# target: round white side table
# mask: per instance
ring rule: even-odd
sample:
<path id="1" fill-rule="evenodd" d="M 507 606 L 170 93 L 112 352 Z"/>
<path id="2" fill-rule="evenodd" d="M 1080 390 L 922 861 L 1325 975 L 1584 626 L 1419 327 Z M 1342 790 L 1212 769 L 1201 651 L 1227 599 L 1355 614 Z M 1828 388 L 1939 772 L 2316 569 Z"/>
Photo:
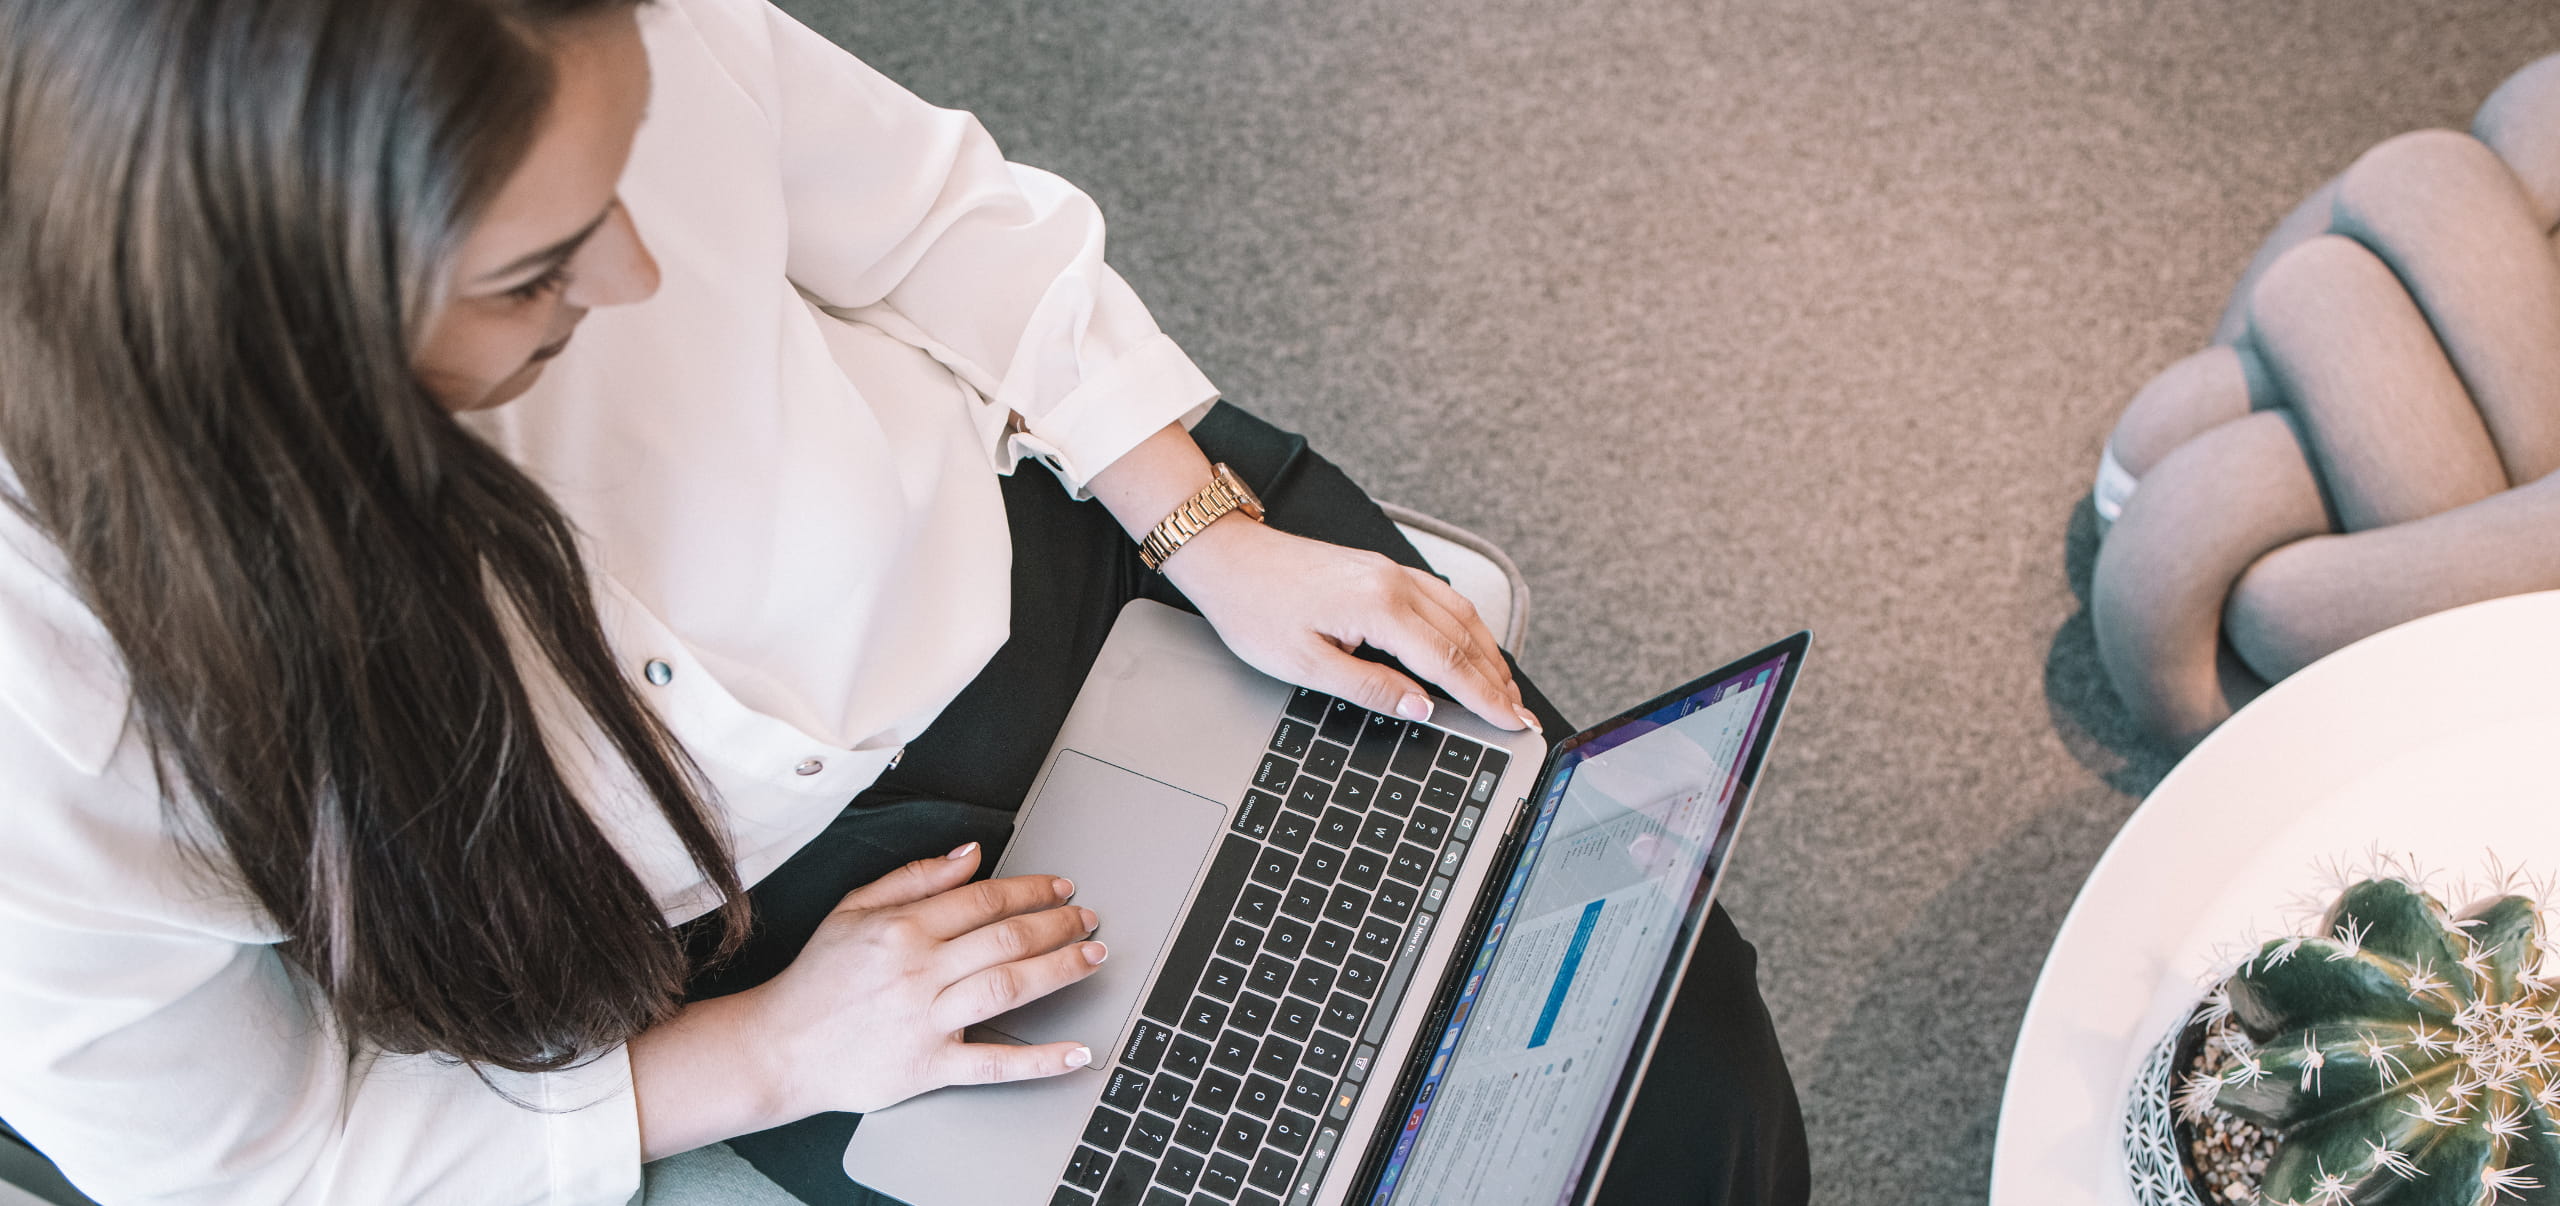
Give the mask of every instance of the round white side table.
<path id="1" fill-rule="evenodd" d="M 2487 602 L 2415 621 L 2347 647 L 2279 684 L 2214 732 L 2171 772 L 2126 823 L 2090 875 L 2056 937 L 2024 1017 L 2007 1080 L 1990 1181 L 1991 1206 L 2123 1206 L 2133 1201 L 2122 1171 L 2119 1124 L 2127 1088 L 2152 1044 L 2192 1006 L 2206 976 L 2250 939 L 2293 927 L 2307 903 L 2337 886 L 2325 869 L 2362 865 L 2373 851 L 2414 856 L 2425 866 L 2480 879 L 2492 851 L 2508 865 L 2560 877 L 2560 591 Z"/>

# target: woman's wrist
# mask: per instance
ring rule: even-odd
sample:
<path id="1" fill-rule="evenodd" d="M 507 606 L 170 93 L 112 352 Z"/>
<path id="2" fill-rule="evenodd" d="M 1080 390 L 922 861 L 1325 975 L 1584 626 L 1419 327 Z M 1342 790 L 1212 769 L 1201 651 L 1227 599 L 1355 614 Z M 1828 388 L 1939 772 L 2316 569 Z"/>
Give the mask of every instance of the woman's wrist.
<path id="1" fill-rule="evenodd" d="M 795 1120 L 816 1111 L 816 1106 L 804 1108 L 773 1036 L 758 1014 L 759 992 L 750 991 L 690 1004 L 675 1017 L 634 1038 L 628 1046 L 644 1162 Z"/>

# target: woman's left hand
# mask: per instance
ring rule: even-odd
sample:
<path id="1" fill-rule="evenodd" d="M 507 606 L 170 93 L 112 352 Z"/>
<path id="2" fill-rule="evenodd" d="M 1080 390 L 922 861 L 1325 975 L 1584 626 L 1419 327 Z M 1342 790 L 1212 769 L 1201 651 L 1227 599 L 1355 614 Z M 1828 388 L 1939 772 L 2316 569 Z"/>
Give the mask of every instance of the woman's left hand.
<path id="1" fill-rule="evenodd" d="M 1290 535 L 1237 513 L 1221 519 L 1193 537 L 1163 566 L 1167 576 L 1209 620 L 1232 651 L 1265 674 L 1340 697 L 1370 710 L 1422 721 L 1431 716 L 1431 698 L 1404 673 L 1351 655 L 1364 644 L 1380 649 L 1443 688 L 1452 698 L 1497 727 L 1514 730 L 1535 725 L 1494 637 L 1469 601 L 1440 579 L 1377 554 Z"/>

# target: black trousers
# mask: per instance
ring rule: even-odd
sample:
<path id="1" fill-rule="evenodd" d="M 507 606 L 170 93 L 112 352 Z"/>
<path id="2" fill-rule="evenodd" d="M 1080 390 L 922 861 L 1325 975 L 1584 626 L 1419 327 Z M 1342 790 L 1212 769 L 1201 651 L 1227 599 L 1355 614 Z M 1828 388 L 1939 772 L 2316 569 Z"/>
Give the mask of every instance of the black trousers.
<path id="1" fill-rule="evenodd" d="M 745 950 L 696 976 L 688 991 L 695 1000 L 740 991 L 780 973 L 844 894 L 902 864 L 978 839 L 992 867 L 1018 807 L 1122 605 L 1137 596 L 1188 607 L 1164 579 L 1142 567 L 1133 542 L 1100 504 L 1072 502 L 1046 474 L 1026 471 L 1003 485 L 1015 553 L 1011 639 L 890 772 L 849 804 L 825 832 L 750 891 L 757 925 Z M 1719 906 L 1712 913 L 1602 1192 L 1604 1203 L 1802 1206 L 1809 1197 L 1806 1143 L 1795 1093 L 1756 981 L 1756 954 Z M 1228 462 L 1266 502 L 1269 523 L 1297 534 L 1382 552 L 1419 568 L 1422 558 L 1365 493 L 1298 438 L 1222 402 L 1193 433 L 1211 459 Z M 847 1180 L 840 1159 L 859 1117 L 838 1112 L 730 1140 L 733 1150 L 811 1206 L 889 1201 Z M 1549 734 L 1574 731 L 1532 683 L 1521 678 L 1523 694 Z"/>

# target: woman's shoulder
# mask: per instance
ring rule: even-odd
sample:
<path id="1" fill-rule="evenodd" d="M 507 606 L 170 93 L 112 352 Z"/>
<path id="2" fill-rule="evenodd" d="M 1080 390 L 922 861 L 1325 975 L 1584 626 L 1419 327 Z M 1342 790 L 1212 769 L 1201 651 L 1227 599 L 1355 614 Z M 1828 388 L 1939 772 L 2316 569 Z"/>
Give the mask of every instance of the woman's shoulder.
<path id="1" fill-rule="evenodd" d="M 107 768 L 123 739 L 130 699 L 123 663 L 114 642 L 72 582 L 69 564 L 53 541 L 13 502 L 0 501 L 0 722 L 0 742 L 14 781 L 33 769 L 26 764 L 37 752 L 10 738 L 26 737 L 82 775 L 97 776 Z M 0 465 L 0 489 L 15 497 L 14 478 Z"/>

